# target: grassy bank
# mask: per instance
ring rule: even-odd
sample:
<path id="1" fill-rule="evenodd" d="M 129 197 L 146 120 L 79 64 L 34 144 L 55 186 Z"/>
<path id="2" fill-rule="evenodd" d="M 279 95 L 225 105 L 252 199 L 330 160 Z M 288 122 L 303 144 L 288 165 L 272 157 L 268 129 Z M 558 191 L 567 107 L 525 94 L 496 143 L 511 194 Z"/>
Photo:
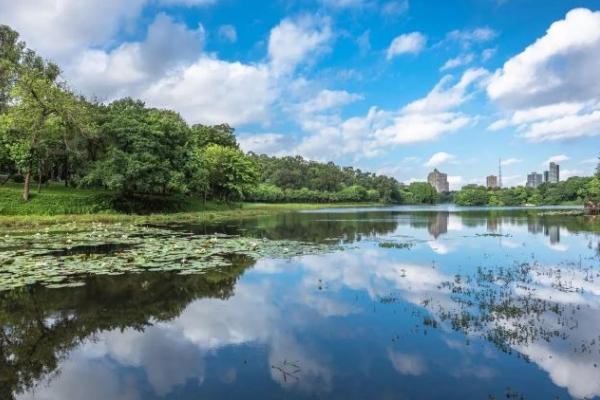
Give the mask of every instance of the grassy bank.
<path id="1" fill-rule="evenodd" d="M 166 197 L 154 196 L 130 200 L 126 203 L 115 200 L 114 194 L 105 191 L 67 188 L 60 186 L 45 187 L 40 193 L 34 192 L 29 202 L 25 202 L 20 198 L 21 188 L 18 184 L 0 187 L 0 227 L 41 227 L 50 225 L 70 223 L 84 224 L 99 223 L 121 223 L 144 224 L 175 222 L 193 222 L 197 223 L 226 220 L 232 220 L 306 209 L 316 209 L 330 207 L 344 207 L 378 205 L 373 203 L 296 204 L 296 203 L 273 204 L 253 203 L 222 203 L 210 202 L 204 203 L 200 200 L 187 197 Z M 137 208 L 149 208 L 150 212 L 142 214 L 135 214 L 128 211 Z M 141 205 L 137 202 L 153 203 Z M 160 208 L 161 212 L 151 212 Z"/>

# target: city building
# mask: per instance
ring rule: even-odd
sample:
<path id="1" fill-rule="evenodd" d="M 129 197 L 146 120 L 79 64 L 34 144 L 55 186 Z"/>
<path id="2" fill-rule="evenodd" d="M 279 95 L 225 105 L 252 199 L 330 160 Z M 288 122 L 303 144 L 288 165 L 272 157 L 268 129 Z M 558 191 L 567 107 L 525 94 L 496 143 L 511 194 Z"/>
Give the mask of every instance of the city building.
<path id="1" fill-rule="evenodd" d="M 553 162 L 552 161 L 549 165 L 548 178 L 548 183 L 558 183 L 560 180 L 560 166 L 557 164 Z"/>
<path id="2" fill-rule="evenodd" d="M 533 172 L 527 175 L 527 181 L 526 186 L 532 188 L 536 188 L 540 186 L 543 182 L 543 175 L 539 173 L 535 172 Z"/>
<path id="3" fill-rule="evenodd" d="M 491 175 L 486 178 L 486 186 L 489 188 L 498 188 L 499 186 L 498 181 L 498 177 L 493 175 Z"/>
<path id="4" fill-rule="evenodd" d="M 447 174 L 441 172 L 436 169 L 428 175 L 428 182 L 435 188 L 438 193 L 449 192 L 449 184 L 447 178 Z"/>
<path id="5" fill-rule="evenodd" d="M 543 181 L 544 183 L 548 183 L 549 179 L 549 171 L 544 171 L 543 176 Z"/>

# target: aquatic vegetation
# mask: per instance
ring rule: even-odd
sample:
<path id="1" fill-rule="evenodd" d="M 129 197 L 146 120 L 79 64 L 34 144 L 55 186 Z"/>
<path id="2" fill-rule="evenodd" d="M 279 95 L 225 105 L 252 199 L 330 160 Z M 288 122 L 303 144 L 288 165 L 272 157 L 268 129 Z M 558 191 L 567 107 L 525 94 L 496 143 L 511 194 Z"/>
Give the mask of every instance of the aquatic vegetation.
<path id="1" fill-rule="evenodd" d="M 415 243 L 399 242 L 391 242 L 387 241 L 385 242 L 381 242 L 377 245 L 382 248 L 386 248 L 391 249 L 391 248 L 396 249 L 409 249 L 413 247 Z"/>
<path id="2" fill-rule="evenodd" d="M 313 254 L 333 249 L 335 246 L 324 244 L 312 244 L 294 241 L 258 239 L 227 235 L 201 235 L 179 230 L 175 231 L 164 227 L 143 227 L 131 225 L 112 224 L 108 225 L 94 224 L 92 230 L 46 230 L 35 234 L 15 232 L 0 238 L 0 290 L 7 290 L 34 284 L 43 284 L 50 288 L 73 287 L 82 284 L 77 278 L 87 274 L 104 275 L 116 275 L 149 271 L 174 271 L 183 274 L 199 274 L 230 266 L 232 262 L 231 257 L 241 255 L 255 259 L 262 258 L 284 258 L 308 254 Z"/>

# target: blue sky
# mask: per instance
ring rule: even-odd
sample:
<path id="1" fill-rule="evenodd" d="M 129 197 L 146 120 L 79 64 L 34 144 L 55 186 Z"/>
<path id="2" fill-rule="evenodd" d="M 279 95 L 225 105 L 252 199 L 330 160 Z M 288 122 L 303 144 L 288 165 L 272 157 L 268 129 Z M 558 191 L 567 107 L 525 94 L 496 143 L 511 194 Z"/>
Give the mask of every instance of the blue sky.
<path id="1" fill-rule="evenodd" d="M 592 174 L 600 149 L 600 1 L 549 0 L 464 0 L 460 1 L 360 0 L 249 1 L 231 0 L 20 0 L 0 0 L 0 21 L 17 29 L 32 48 L 61 64 L 64 76 L 75 91 L 107 101 L 127 95 L 145 100 L 148 105 L 176 109 L 191 123 L 229 123 L 236 128 L 243 148 L 275 155 L 300 154 L 311 159 L 329 160 L 395 176 L 402 181 L 423 180 L 434 166 L 449 174 L 453 189 L 468 183 L 483 183 L 486 175 L 498 172 L 498 158 L 503 158 L 505 182 L 510 185 L 523 184 L 529 171 L 542 171 L 550 158 L 560 162 L 564 176 Z"/>

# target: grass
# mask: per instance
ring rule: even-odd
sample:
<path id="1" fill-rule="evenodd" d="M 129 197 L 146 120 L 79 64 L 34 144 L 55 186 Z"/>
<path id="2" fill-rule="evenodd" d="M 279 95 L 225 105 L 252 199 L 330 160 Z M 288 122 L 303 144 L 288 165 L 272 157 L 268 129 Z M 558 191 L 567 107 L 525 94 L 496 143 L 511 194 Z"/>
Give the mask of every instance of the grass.
<path id="1" fill-rule="evenodd" d="M 55 184 L 43 189 L 39 194 L 34 189 L 28 202 L 23 201 L 21 197 L 22 185 L 10 184 L 0 187 L 0 227 L 29 228 L 74 222 L 83 224 L 100 223 L 121 223 L 144 224 L 174 222 L 204 222 L 241 219 L 292 211 L 333 207 L 346 207 L 376 205 L 372 203 L 301 204 L 297 203 L 270 204 L 262 203 L 224 203 L 210 202 L 204 203 L 197 198 L 179 196 L 167 197 L 161 196 L 148 196 L 127 201 L 117 200 L 114 193 L 101 190 L 68 188 Z M 131 213 L 135 209 L 144 209 L 145 213 L 140 215 Z"/>

